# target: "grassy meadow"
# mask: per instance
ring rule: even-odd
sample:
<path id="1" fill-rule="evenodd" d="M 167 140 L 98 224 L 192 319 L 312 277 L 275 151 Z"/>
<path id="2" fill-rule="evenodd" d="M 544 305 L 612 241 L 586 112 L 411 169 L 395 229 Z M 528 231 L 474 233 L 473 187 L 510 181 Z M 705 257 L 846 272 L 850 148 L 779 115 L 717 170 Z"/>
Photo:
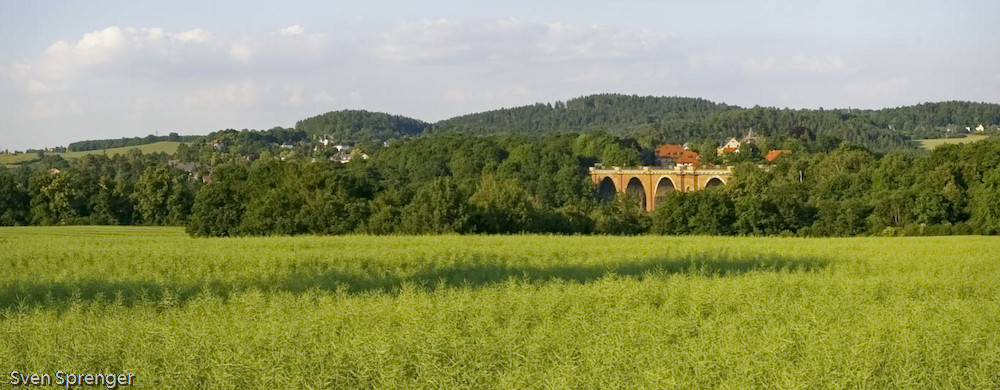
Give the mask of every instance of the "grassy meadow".
<path id="1" fill-rule="evenodd" d="M 75 152 L 66 152 L 62 153 L 54 152 L 46 152 L 45 155 L 56 155 L 61 156 L 65 159 L 76 159 L 86 155 L 95 154 L 105 154 L 109 156 L 119 154 L 123 155 L 132 149 L 140 149 L 144 154 L 155 153 L 161 153 L 174 154 L 181 142 L 167 141 L 153 143 L 135 146 L 94 150 Z M 38 155 L 33 153 L 10 153 L 8 154 L 0 154 L 0 165 L 15 166 L 18 164 L 30 163 L 39 159 Z"/>
<path id="2" fill-rule="evenodd" d="M 94 372 L 135 374 L 137 388 L 783 388 L 1000 388 L 1000 237 L 790 238 L 698 237 L 505 236 L 189 238 L 180 228 L 112 227 L 0 227 L 0 383 L 9 383 L 8 373 Z"/>
<path id="3" fill-rule="evenodd" d="M 936 148 L 938 146 L 946 144 L 957 144 L 981 141 L 988 139 L 989 135 L 975 134 L 971 134 L 958 138 L 947 138 L 925 139 L 917 140 L 918 144 L 923 148 L 929 150 Z"/>

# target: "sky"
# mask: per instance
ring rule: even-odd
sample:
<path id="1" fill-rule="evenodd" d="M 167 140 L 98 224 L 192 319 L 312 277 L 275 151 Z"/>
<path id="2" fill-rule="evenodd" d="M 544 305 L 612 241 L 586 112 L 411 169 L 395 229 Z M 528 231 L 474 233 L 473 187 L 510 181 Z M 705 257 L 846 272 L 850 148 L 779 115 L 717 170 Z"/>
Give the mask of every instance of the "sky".
<path id="1" fill-rule="evenodd" d="M 697 97 L 747 107 L 755 105 L 796 108 L 882 108 L 950 100 L 1000 102 L 1000 2 L 991 0 L 943 1 L 848 0 L 840 1 L 746 0 L 659 1 L 629 0 L 610 2 L 575 0 L 480 2 L 436 0 L 416 2 L 364 1 L 60 1 L 0 0 L 0 151 L 65 145 L 80 140 L 144 136 L 150 134 L 203 134 L 222 129 L 293 127 L 297 120 L 335 110 L 360 109 L 403 115 L 431 122 L 465 114 L 543 102 L 553 102 L 596 93 Z"/>

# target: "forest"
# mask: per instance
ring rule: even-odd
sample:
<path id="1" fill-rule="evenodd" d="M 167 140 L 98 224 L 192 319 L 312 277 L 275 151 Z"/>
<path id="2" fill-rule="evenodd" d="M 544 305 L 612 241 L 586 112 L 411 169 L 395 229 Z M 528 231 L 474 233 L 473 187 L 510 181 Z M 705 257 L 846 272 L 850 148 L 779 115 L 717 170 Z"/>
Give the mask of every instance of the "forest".
<path id="1" fill-rule="evenodd" d="M 500 132 L 514 132 L 539 135 L 555 131 L 602 131 L 624 138 L 633 138 L 646 147 L 655 148 L 658 144 L 687 142 L 708 138 L 740 137 L 750 128 L 767 137 L 785 135 L 789 129 L 800 128 L 819 138 L 844 140 L 880 152 L 888 152 L 895 148 L 909 148 L 913 139 L 943 137 L 966 131 L 965 127 L 991 126 L 994 131 L 1000 122 L 1000 104 L 957 102 L 924 103 L 913 106 L 875 110 L 843 109 L 817 110 L 762 107 L 742 108 L 699 99 L 672 97 L 645 97 L 603 93 L 550 104 L 539 104 L 467 115 L 434 123 L 434 131 L 457 131 L 475 134 L 488 134 Z"/>
<path id="2" fill-rule="evenodd" d="M 781 144 L 794 147 L 792 154 L 778 159 L 770 169 L 763 169 L 750 157 L 742 157 L 728 185 L 695 192 L 670 194 L 653 213 L 642 212 L 634 200 L 623 196 L 606 203 L 597 199 L 585 169 L 597 162 L 624 166 L 641 164 L 647 154 L 610 135 L 566 133 L 542 136 L 506 135 L 481 136 L 448 133 L 410 139 L 377 151 L 368 159 L 355 159 L 346 164 L 308 157 L 278 158 L 265 149 L 255 161 L 226 157 L 224 150 L 205 154 L 214 166 L 199 158 L 199 151 L 216 149 L 206 142 L 184 153 L 207 174 L 203 179 L 179 167 L 185 164 L 164 154 L 91 155 L 70 161 L 50 157 L 38 165 L 0 169 L 0 225 L 110 224 L 115 225 L 185 225 L 194 236 L 373 233 L 378 234 L 476 233 L 684 234 L 838 236 L 890 234 L 994 234 L 1000 231 L 1000 140 L 995 139 L 964 145 L 944 145 L 924 154 L 896 152 L 882 155 L 844 141 L 831 149 L 813 149 L 823 146 L 787 137 Z"/>
<path id="3" fill-rule="evenodd" d="M 175 154 L 143 154 L 136 149 L 124 155 L 91 154 L 71 161 L 49 155 L 34 163 L 0 169 L 0 225 L 184 225 L 193 236 L 329 234 L 405 234 L 478 233 L 773 235 L 820 236 L 977 234 L 1000 233 L 1000 139 L 920 150 L 910 142 L 916 131 L 937 132 L 957 123 L 1000 123 L 998 105 L 971 103 L 936 103 L 882 111 L 742 109 L 697 99 L 597 95 L 552 105 L 537 105 L 465 116 L 431 125 L 402 117 L 359 111 L 339 111 L 304 120 L 295 129 L 223 130 L 181 144 Z M 687 142 L 706 162 L 735 166 L 729 185 L 696 192 L 670 194 L 653 213 L 643 211 L 625 195 L 609 201 L 598 199 L 586 170 L 595 164 L 626 166 L 655 164 L 653 149 L 663 142 Z M 733 156 L 716 156 L 717 139 L 751 129 L 763 134 L 765 139 Z M 771 149 L 793 150 L 772 163 L 762 158 Z"/>

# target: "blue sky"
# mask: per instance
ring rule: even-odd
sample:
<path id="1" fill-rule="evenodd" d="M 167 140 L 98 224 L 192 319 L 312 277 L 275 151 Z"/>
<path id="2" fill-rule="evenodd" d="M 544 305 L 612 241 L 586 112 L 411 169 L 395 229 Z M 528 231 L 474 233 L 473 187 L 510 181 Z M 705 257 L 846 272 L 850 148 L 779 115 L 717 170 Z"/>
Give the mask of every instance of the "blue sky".
<path id="1" fill-rule="evenodd" d="M 389 112 L 434 121 L 461 114 L 607 92 L 647 95 L 701 97 L 730 104 L 800 108 L 837 107 L 881 108 L 944 100 L 1000 101 L 1000 1 L 648 1 L 588 2 L 580 0 L 483 2 L 435 1 L 413 2 L 109 1 L 65 2 L 0 0 L 0 149 L 56 146 L 79 140 L 139 136 L 154 133 L 202 134 L 219 129 L 289 127 L 299 119 L 333 110 L 360 109 Z"/>

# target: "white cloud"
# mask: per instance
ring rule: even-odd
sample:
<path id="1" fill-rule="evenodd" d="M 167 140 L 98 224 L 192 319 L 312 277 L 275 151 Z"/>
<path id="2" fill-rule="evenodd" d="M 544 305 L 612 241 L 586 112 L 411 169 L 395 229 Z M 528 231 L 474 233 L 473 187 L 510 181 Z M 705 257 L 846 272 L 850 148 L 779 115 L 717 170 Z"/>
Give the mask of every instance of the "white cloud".
<path id="1" fill-rule="evenodd" d="M 284 103 L 286 105 L 297 107 L 303 106 L 304 100 L 304 87 L 300 85 L 295 85 L 295 86 L 286 84 L 282 88 L 283 92 L 288 96 Z"/>
<path id="2" fill-rule="evenodd" d="M 71 49 L 71 54 L 78 61 L 85 64 L 93 64 L 105 62 L 110 60 L 112 56 L 126 44 L 124 33 L 121 28 L 114 26 L 86 34 L 70 49 L 69 44 L 57 44 L 56 50 Z M 136 31 L 130 31 L 131 34 Z"/>
<path id="3" fill-rule="evenodd" d="M 813 56 L 797 55 L 792 58 L 791 68 L 797 70 L 810 73 L 816 73 L 820 74 L 827 73 L 840 73 L 848 70 L 843 59 L 838 56 Z"/>
<path id="4" fill-rule="evenodd" d="M 742 68 L 744 72 L 751 73 L 769 73 L 777 71 L 780 69 L 774 56 L 769 56 L 764 58 L 749 58 L 742 63 Z"/>
<path id="5" fill-rule="evenodd" d="M 179 32 L 167 32 L 159 28 L 109 27 L 85 34 L 75 43 L 58 41 L 50 45 L 43 55 L 15 64 L 5 73 L 19 83 L 25 91 L 32 93 L 59 92 L 81 88 L 106 80 L 116 81 L 138 79 L 161 81 L 166 76 L 196 78 L 204 75 L 214 77 L 241 69 L 255 70 L 280 68 L 283 63 L 289 68 L 320 66 L 338 49 L 327 35 L 306 33 L 301 26 L 296 25 L 281 30 L 279 34 L 251 36 L 219 36 L 203 29 L 195 29 Z"/>
<path id="6" fill-rule="evenodd" d="M 724 62 L 721 56 L 715 55 L 694 54 L 689 56 L 688 61 L 688 67 L 691 69 L 701 70 L 702 69 L 722 69 Z"/>
<path id="7" fill-rule="evenodd" d="M 208 31 L 199 28 L 186 31 L 176 34 L 168 34 L 169 37 L 177 40 L 183 42 L 188 42 L 201 43 L 206 42 L 212 39 L 212 34 Z"/>
<path id="8" fill-rule="evenodd" d="M 852 96 L 869 100 L 890 100 L 905 96 L 911 85 L 910 79 L 905 77 L 894 77 L 889 79 L 851 83 L 845 87 L 846 91 Z"/>
<path id="9" fill-rule="evenodd" d="M 786 57 L 780 58 L 773 56 L 748 58 L 742 62 L 741 67 L 745 73 L 756 74 L 781 73 L 790 71 L 795 72 L 819 75 L 824 74 L 832 74 L 845 73 L 850 71 L 841 57 L 836 55 L 812 56 L 799 54 L 788 58 Z"/>
<path id="10" fill-rule="evenodd" d="M 314 102 L 320 104 L 328 104 L 334 101 L 333 97 L 327 90 L 323 90 L 314 94 L 313 99 Z"/>
<path id="11" fill-rule="evenodd" d="M 182 101 L 183 107 L 194 108 L 205 108 L 239 106 L 250 106 L 257 100 L 259 88 L 251 80 L 243 80 L 245 81 L 227 83 L 223 85 L 199 90 L 183 97 Z"/>
<path id="12" fill-rule="evenodd" d="M 293 25 L 279 30 L 279 35 L 289 37 L 294 36 L 298 36 L 303 35 L 305 31 L 304 28 L 298 25 Z"/>
<path id="13" fill-rule="evenodd" d="M 562 61 L 628 59 L 651 59 L 663 56 L 670 38 L 665 34 L 648 31 L 638 31 L 597 25 L 582 26 L 559 23 L 535 23 L 511 19 L 487 21 L 478 21 L 446 19 L 401 22 L 383 36 L 382 43 L 376 48 L 376 54 L 387 60 L 409 62 L 431 62 L 462 63 L 516 59 L 520 61 Z"/>
<path id="14" fill-rule="evenodd" d="M 253 56 L 253 52 L 247 44 L 242 43 L 238 43 L 231 46 L 229 53 L 233 58 L 242 63 L 249 63 Z"/>
<path id="15" fill-rule="evenodd" d="M 51 89 L 43 83 L 37 80 L 31 79 L 33 80 L 28 80 L 27 85 L 27 92 L 34 94 L 49 92 Z"/>
<path id="16" fill-rule="evenodd" d="M 145 135 L 157 129 L 199 134 L 223 128 L 264 128 L 293 125 L 297 120 L 331 110 L 354 108 L 394 113 L 431 121 L 484 110 L 565 99 L 593 93 L 616 93 L 703 97 L 733 104 L 802 107 L 880 106 L 912 102 L 914 93 L 943 89 L 920 75 L 876 62 L 878 57 L 906 58 L 900 53 L 880 53 L 867 58 L 848 47 L 830 47 L 826 54 L 813 47 L 766 46 L 762 37 L 685 36 L 624 26 L 587 25 L 507 19 L 494 20 L 428 19 L 401 21 L 377 31 L 378 24 L 356 19 L 323 34 L 298 24 L 245 35 L 204 29 L 175 30 L 111 26 L 56 42 L 33 57 L 0 65 L 0 129 L 26 129 L 25 134 L 48 134 L 46 140 L 65 139 L 64 143 L 82 139 Z M 995 70 L 974 78 L 985 101 L 996 95 L 981 80 L 993 80 Z M 969 97 L 967 83 L 956 82 L 953 89 L 932 96 Z M 0 142 L 16 137 L 0 131 Z"/>
<path id="17" fill-rule="evenodd" d="M 78 135 L 67 135 L 67 143 L 81 139 L 143 135 L 155 130 L 173 129 L 182 133 L 204 132 L 225 128 L 264 128 L 293 125 L 296 120 L 331 110 L 353 108 L 390 112 L 432 121 L 464 113 L 558 99 L 599 92 L 657 92 L 650 87 L 674 76 L 672 61 L 685 61 L 685 56 L 673 54 L 672 39 L 666 34 L 607 26 L 528 22 L 515 19 L 493 20 L 436 19 L 401 22 L 383 32 L 340 39 L 296 25 L 258 34 L 236 35 L 196 28 L 181 31 L 112 26 L 51 44 L 45 53 L 0 67 L 0 100 L 13 115 L 0 119 L 4 128 L 25 127 L 63 132 L 68 123 Z"/>

